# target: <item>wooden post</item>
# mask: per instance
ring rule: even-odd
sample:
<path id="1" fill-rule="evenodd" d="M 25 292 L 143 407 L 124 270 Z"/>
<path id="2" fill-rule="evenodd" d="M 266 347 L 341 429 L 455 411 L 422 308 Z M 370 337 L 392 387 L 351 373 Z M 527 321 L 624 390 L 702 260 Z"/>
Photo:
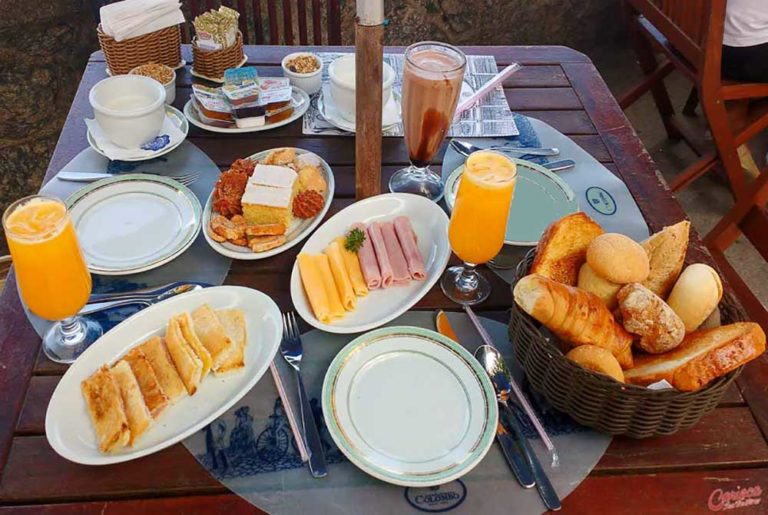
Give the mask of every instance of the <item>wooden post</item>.
<path id="1" fill-rule="evenodd" d="M 356 196 L 358 200 L 379 194 L 381 189 L 382 135 L 382 111 L 383 35 L 383 0 L 357 0 L 356 48 L 356 133 L 355 137 L 356 151 Z"/>

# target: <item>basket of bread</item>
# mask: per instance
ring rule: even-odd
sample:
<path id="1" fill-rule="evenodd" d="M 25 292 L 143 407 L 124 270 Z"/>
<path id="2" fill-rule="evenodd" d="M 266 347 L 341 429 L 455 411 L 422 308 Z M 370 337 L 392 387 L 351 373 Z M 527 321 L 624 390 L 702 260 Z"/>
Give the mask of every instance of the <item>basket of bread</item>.
<path id="1" fill-rule="evenodd" d="M 724 295 L 718 272 L 704 263 L 686 263 L 690 225 L 687 220 L 663 229 L 640 244 L 621 234 L 605 233 L 599 224 L 580 211 L 554 222 L 544 232 L 538 244 L 518 266 L 513 283 L 514 301 L 511 312 L 510 335 L 516 356 L 532 386 L 556 408 L 570 415 L 576 422 L 610 434 L 641 438 L 670 434 L 693 425 L 705 414 L 714 409 L 745 363 L 759 356 L 765 349 L 766 336 L 758 324 L 743 321 L 740 309 Z"/>

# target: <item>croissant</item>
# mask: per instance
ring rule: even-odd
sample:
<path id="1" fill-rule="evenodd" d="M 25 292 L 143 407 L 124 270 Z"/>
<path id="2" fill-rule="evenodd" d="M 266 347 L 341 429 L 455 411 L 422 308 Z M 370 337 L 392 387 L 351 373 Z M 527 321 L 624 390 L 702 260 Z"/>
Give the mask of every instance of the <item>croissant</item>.
<path id="1" fill-rule="evenodd" d="M 514 299 L 518 306 L 560 338 L 574 345 L 593 344 L 607 349 L 616 357 L 622 368 L 626 369 L 631 368 L 633 363 L 631 351 L 632 336 L 616 322 L 612 314 L 597 296 L 584 290 L 557 282 L 537 274 L 533 274 L 522 278 L 514 287 Z"/>

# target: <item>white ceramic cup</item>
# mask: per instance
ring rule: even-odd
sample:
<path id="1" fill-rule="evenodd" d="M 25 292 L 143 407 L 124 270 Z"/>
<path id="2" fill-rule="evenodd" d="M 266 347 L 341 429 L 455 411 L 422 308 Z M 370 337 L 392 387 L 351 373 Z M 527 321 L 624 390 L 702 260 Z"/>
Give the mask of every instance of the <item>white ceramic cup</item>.
<path id="1" fill-rule="evenodd" d="M 356 116 L 356 89 L 355 54 L 349 54 L 336 59 L 329 65 L 330 93 L 337 112 L 348 122 L 354 123 Z M 392 95 L 392 88 L 395 78 L 395 72 L 387 63 L 383 63 L 382 109 L 386 105 Z"/>
<path id="2" fill-rule="evenodd" d="M 285 77 L 289 78 L 290 83 L 294 86 L 304 91 L 310 95 L 317 93 L 321 89 L 322 83 L 322 60 L 316 54 L 308 52 L 297 52 L 286 55 L 283 59 L 281 64 L 283 71 Z M 291 71 L 287 66 L 288 61 L 298 56 L 311 56 L 318 62 L 319 67 L 316 71 L 309 73 L 299 73 Z"/>
<path id="3" fill-rule="evenodd" d="M 164 86 L 152 78 L 135 75 L 120 75 L 104 79 L 96 84 L 89 92 L 89 101 L 94 111 L 96 121 L 107 136 L 115 145 L 130 149 L 138 148 L 158 135 L 162 126 L 165 115 L 164 102 L 166 98 L 166 92 Z"/>

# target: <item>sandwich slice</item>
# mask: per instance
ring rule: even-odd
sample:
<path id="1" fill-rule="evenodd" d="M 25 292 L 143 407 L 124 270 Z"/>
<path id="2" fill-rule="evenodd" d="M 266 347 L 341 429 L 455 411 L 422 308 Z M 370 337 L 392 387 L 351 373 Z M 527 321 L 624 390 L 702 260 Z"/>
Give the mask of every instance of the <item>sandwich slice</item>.
<path id="1" fill-rule="evenodd" d="M 129 442 L 131 435 L 119 388 L 108 368 L 102 367 L 81 383 L 81 389 L 86 402 L 87 408 L 96 433 L 100 452 L 106 453 L 126 446 Z"/>
<path id="2" fill-rule="evenodd" d="M 181 378 L 173 363 L 163 339 L 159 337 L 153 337 L 138 347 L 144 354 L 151 366 L 163 391 L 171 403 L 186 395 L 187 391 Z"/>
<path id="3" fill-rule="evenodd" d="M 723 375 L 757 357 L 765 351 L 766 335 L 757 323 L 744 322 L 732 324 L 711 329 L 696 331 L 687 335 L 680 346 L 669 352 L 662 354 L 636 357 L 633 368 L 625 371 L 625 380 L 631 384 L 647 385 L 661 380 L 665 380 L 681 391 L 696 391 L 714 379 Z"/>
<path id="4" fill-rule="evenodd" d="M 228 358 L 231 353 L 235 351 L 235 346 L 234 342 L 213 310 L 209 305 L 205 304 L 192 313 L 192 317 L 194 324 L 194 330 L 201 342 L 210 353 L 212 360 L 212 367 L 216 372 Z"/>
<path id="5" fill-rule="evenodd" d="M 149 428 L 153 421 L 150 412 L 145 403 L 138 383 L 128 362 L 124 360 L 120 360 L 111 368 L 111 373 L 119 388 L 123 403 L 130 431 L 129 446 L 133 446 L 136 440 Z"/>
<path id="6" fill-rule="evenodd" d="M 138 347 L 133 349 L 125 355 L 123 359 L 129 364 L 138 384 L 145 403 L 153 418 L 157 418 L 168 405 L 170 401 L 161 386 L 156 374 L 142 350 Z"/>
<path id="7" fill-rule="evenodd" d="M 247 337 L 244 313 L 240 310 L 234 309 L 216 310 L 216 315 L 224 327 L 227 333 L 234 343 L 234 349 L 220 365 L 215 371 L 217 375 L 235 371 L 245 367 L 245 362 L 244 354 Z"/>
<path id="8" fill-rule="evenodd" d="M 192 396 L 197 390 L 197 388 L 202 378 L 203 363 L 183 336 L 179 323 L 176 319 L 171 319 L 168 324 L 166 332 L 166 344 L 170 355 L 188 393 Z"/>
<path id="9" fill-rule="evenodd" d="M 212 365 L 212 359 L 209 352 L 198 338 L 193 328 L 193 323 L 189 314 L 185 312 L 171 319 L 172 323 L 177 323 L 183 337 L 186 342 L 200 359 L 203 365 L 202 374 L 201 379 L 205 378 L 211 369 Z"/>

